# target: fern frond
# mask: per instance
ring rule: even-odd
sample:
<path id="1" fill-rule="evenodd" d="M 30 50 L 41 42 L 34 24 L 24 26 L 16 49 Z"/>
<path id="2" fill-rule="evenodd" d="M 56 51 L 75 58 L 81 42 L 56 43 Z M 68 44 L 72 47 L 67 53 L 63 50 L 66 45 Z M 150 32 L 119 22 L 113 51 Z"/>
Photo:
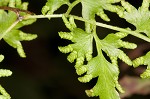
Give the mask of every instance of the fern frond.
<path id="1" fill-rule="evenodd" d="M 76 66 L 74 67 L 79 67 L 77 66 L 82 65 L 86 57 L 87 61 L 89 61 L 91 59 L 92 55 L 92 41 L 93 37 L 92 34 L 88 33 L 81 29 L 76 27 L 75 22 L 74 24 L 74 19 L 71 19 L 74 17 L 70 17 L 72 18 L 68 20 L 65 16 L 63 16 L 63 20 L 67 28 L 71 30 L 70 34 L 69 32 L 65 33 L 67 32 L 60 32 L 59 34 L 61 38 L 64 38 L 72 41 L 74 43 L 72 44 L 67 45 L 69 46 L 63 47 L 59 47 L 59 50 L 64 53 L 68 53 L 71 52 L 69 56 L 68 55 L 68 59 L 71 63 L 72 62 L 76 59 L 77 60 L 76 62 Z"/>
<path id="2" fill-rule="evenodd" d="M 46 5 L 42 9 L 43 15 L 48 15 L 52 14 L 63 5 L 68 5 L 68 9 L 66 13 L 62 17 L 63 21 L 66 26 L 71 32 L 59 32 L 59 36 L 63 39 L 71 40 L 73 43 L 63 47 L 58 47 L 61 52 L 66 53 L 70 53 L 67 58 L 70 63 L 75 61 L 75 67 L 77 74 L 82 76 L 78 78 L 79 81 L 85 83 L 90 81 L 94 78 L 98 78 L 96 85 L 91 89 L 86 91 L 87 95 L 91 97 L 96 96 L 100 96 L 101 99 L 120 99 L 118 92 L 124 92 L 118 82 L 119 69 L 117 60 L 119 59 L 123 61 L 127 64 L 131 66 L 137 67 L 143 64 L 148 66 L 145 72 L 140 76 L 143 78 L 150 78 L 150 67 L 149 69 L 150 64 L 148 60 L 150 55 L 148 52 L 146 55 L 136 59 L 132 62 L 130 58 L 120 49 L 123 48 L 130 49 L 134 49 L 138 46 L 136 44 L 121 40 L 129 34 L 133 33 L 136 37 L 142 38 L 147 37 L 141 33 L 145 33 L 150 38 L 150 26 L 149 28 L 150 21 L 150 17 L 149 6 L 150 0 L 143 0 L 142 6 L 137 9 L 132 5 L 124 0 L 76 0 L 72 3 L 69 2 L 69 0 L 47 0 Z M 96 27 L 97 23 L 95 18 L 96 14 L 106 21 L 110 21 L 109 17 L 105 14 L 105 10 L 116 13 L 122 18 L 123 18 L 128 22 L 132 24 L 136 27 L 135 33 L 131 29 L 131 33 L 125 29 L 118 28 L 114 26 L 114 30 L 120 31 L 115 33 L 110 33 L 103 39 L 99 39 L 96 33 Z M 78 28 L 75 23 L 74 18 L 70 13 L 73 7 L 79 3 L 81 3 L 82 7 L 82 16 L 79 20 L 85 21 L 85 30 Z M 98 55 L 95 57 L 92 56 L 93 50 L 93 39 L 96 43 L 96 47 Z M 111 61 L 110 63 L 103 55 L 102 51 L 107 54 Z M 100 23 L 102 27 L 107 26 Z M 111 26 L 106 25 L 110 28 L 113 29 Z M 117 4 L 121 2 L 121 5 Z M 140 36 L 136 36 L 136 34 L 139 35 Z"/>
<path id="3" fill-rule="evenodd" d="M 18 17 L 15 12 L 11 11 L 8 11 L 8 14 L 4 9 L 0 9 L 0 31 L 1 37 L 0 35 L 1 40 L 3 38 L 8 44 L 14 48 L 16 48 L 18 52 L 21 57 L 26 57 L 22 45 L 20 41 L 24 41 L 25 40 L 27 41 L 35 39 L 38 36 L 35 34 L 27 34 L 23 32 L 20 30 L 18 29 L 26 25 L 32 24 L 32 23 L 36 21 L 36 19 L 32 19 L 20 21 L 19 23 L 18 18 Z M 29 3 L 23 2 L 22 4 L 21 0 L 10 0 L 6 3 L 8 4 L 3 5 L 1 4 L 4 4 L 5 0 L 1 0 L 0 2 L 1 6 L 6 6 L 8 5 L 10 7 L 15 7 L 23 10 L 27 10 L 28 4 Z M 22 12 L 21 14 L 20 12 L 20 16 L 23 16 L 27 14 Z"/>
<path id="4" fill-rule="evenodd" d="M 86 83 L 84 82 L 88 82 L 93 78 L 98 77 L 98 80 L 96 84 L 92 89 L 88 90 L 86 90 L 87 95 L 90 97 L 96 96 L 100 96 L 101 99 L 119 99 L 119 95 L 115 88 L 116 87 L 120 88 L 121 91 L 121 89 L 118 83 L 116 85 L 116 79 L 118 76 L 118 72 L 119 74 L 118 68 L 114 65 L 108 62 L 101 53 L 101 56 L 100 54 L 97 56 L 91 59 L 88 63 L 88 64 L 83 66 L 82 69 L 83 69 L 82 74 L 85 73 L 86 73 L 83 77 L 79 77 L 78 80 L 81 82 Z M 81 68 L 79 68 L 79 71 L 81 71 Z"/>
<path id="5" fill-rule="evenodd" d="M 84 83 L 88 82 L 93 79 L 93 78 L 98 77 L 98 81 L 96 85 L 90 90 L 86 90 L 87 95 L 92 97 L 95 96 L 100 96 L 101 99 L 119 99 L 119 96 L 117 90 L 116 92 L 116 87 L 120 92 L 124 92 L 118 82 L 119 69 L 118 66 L 117 60 L 118 58 L 122 60 L 126 63 L 132 66 L 132 62 L 126 54 L 121 50 L 119 48 L 123 47 L 124 48 L 133 49 L 137 47 L 136 44 L 123 41 L 121 39 L 127 36 L 127 33 L 118 32 L 114 34 L 112 33 L 108 35 L 102 40 L 99 39 L 96 34 L 94 29 L 93 28 L 93 32 L 89 33 L 81 29 L 76 27 L 74 20 L 69 18 L 69 20 L 64 16 L 63 15 L 63 20 L 66 26 L 71 32 L 59 32 L 60 37 L 66 39 L 70 40 L 74 43 L 64 47 L 59 47 L 59 50 L 64 53 L 70 53 L 67 58 L 69 62 L 73 62 L 76 60 L 75 66 L 76 72 L 79 75 L 83 75 L 85 72 L 85 75 L 78 78 L 79 81 Z M 96 42 L 96 45 L 98 54 L 96 57 L 92 57 L 93 49 L 93 37 Z M 108 62 L 105 58 L 102 53 L 102 49 L 110 58 L 112 62 Z M 86 57 L 87 63 L 87 64 L 84 63 L 85 59 Z M 113 94 L 108 96 L 105 94 L 111 94 L 109 93 Z"/>

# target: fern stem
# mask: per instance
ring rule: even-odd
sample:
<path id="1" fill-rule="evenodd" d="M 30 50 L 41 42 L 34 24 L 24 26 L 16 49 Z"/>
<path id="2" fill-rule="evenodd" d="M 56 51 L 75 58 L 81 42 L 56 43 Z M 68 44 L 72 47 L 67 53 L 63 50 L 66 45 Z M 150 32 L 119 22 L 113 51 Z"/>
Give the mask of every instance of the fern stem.
<path id="1" fill-rule="evenodd" d="M 62 16 L 62 14 L 54 14 L 52 15 L 30 15 L 24 16 L 24 19 L 29 19 L 42 18 L 61 18 Z"/>
<path id="2" fill-rule="evenodd" d="M 81 0 L 77 0 L 75 1 L 69 5 L 69 7 L 66 13 L 64 14 L 68 15 L 69 15 L 69 14 L 74 7 L 75 6 L 79 3 L 81 2 Z"/>
<path id="3" fill-rule="evenodd" d="M 150 39 L 147 37 L 137 32 L 125 29 L 115 26 L 108 25 L 103 23 L 97 22 L 91 20 L 87 20 L 81 17 L 76 16 L 72 15 L 68 15 L 71 16 L 75 17 L 74 18 L 74 19 L 86 22 L 97 26 L 105 28 L 114 30 L 127 33 L 134 36 L 142 39 L 148 42 L 150 42 Z"/>
<path id="4" fill-rule="evenodd" d="M 97 22 L 95 24 L 98 26 L 110 29 L 118 31 L 127 33 L 134 36 L 144 40 L 148 42 L 150 42 L 150 38 L 147 37 L 137 32 L 125 29 L 118 27 L 105 24 Z"/>
<path id="5" fill-rule="evenodd" d="M 127 33 L 134 36 L 142 39 L 148 42 L 150 42 L 150 39 L 147 37 L 137 32 L 125 29 L 115 26 L 108 25 L 103 23 L 97 22 L 90 20 L 84 19 L 84 18 L 73 15 L 67 15 L 68 17 L 72 16 L 74 19 L 89 23 L 97 26 L 110 29 L 118 31 Z M 63 14 L 54 14 L 52 15 L 29 15 L 24 17 L 24 19 L 40 18 L 61 18 Z"/>
<path id="6" fill-rule="evenodd" d="M 96 44 L 96 50 L 97 48 L 98 55 L 101 55 L 101 43 L 99 38 L 96 32 L 96 26 L 93 30 L 93 34 Z"/>
<path id="7" fill-rule="evenodd" d="M 9 32 L 17 25 L 20 20 L 16 20 L 6 31 L 4 31 L 0 37 L 0 40 Z"/>

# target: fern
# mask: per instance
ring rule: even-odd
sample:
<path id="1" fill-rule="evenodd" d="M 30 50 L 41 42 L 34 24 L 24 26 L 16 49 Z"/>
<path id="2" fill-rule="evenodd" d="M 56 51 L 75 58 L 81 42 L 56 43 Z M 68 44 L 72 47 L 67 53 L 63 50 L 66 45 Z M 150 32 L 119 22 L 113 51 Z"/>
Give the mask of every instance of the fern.
<path id="1" fill-rule="evenodd" d="M 138 46 L 134 43 L 121 40 L 129 35 L 132 35 L 136 37 L 144 40 L 150 43 L 150 27 L 149 29 L 150 17 L 149 6 L 150 0 L 143 0 L 142 6 L 137 9 L 129 3 L 124 0 L 74 0 L 72 3 L 68 0 L 47 0 L 46 5 L 41 9 L 42 15 L 30 15 L 31 13 L 27 11 L 27 7 L 28 3 L 24 2 L 22 4 L 21 0 L 1 0 L 0 3 L 0 40 L 3 39 L 11 46 L 16 49 L 21 57 L 25 57 L 25 53 L 21 44 L 21 41 L 25 40 L 29 41 L 34 39 L 38 36 L 35 34 L 27 34 L 18 29 L 24 26 L 31 24 L 36 21 L 37 18 L 61 18 L 66 26 L 70 32 L 62 32 L 64 31 L 59 32 L 59 36 L 63 39 L 70 40 L 72 43 L 65 46 L 59 46 L 58 49 L 63 53 L 69 53 L 68 58 L 67 56 L 68 61 L 72 63 L 75 62 L 75 66 L 76 72 L 79 76 L 78 80 L 83 83 L 86 83 L 90 81 L 94 78 L 98 79 L 96 84 L 92 89 L 86 90 L 86 94 L 90 97 L 98 96 L 102 99 L 120 99 L 119 93 L 123 93 L 124 91 L 120 85 L 118 81 L 119 72 L 118 62 L 118 58 L 130 66 L 137 67 L 140 65 L 148 65 L 146 71 L 140 76 L 143 78 L 150 78 L 150 61 L 149 63 L 150 51 L 144 56 L 142 56 L 132 61 L 124 52 L 121 48 L 134 49 Z M 128 27 L 129 28 L 121 28 L 114 26 L 109 25 L 98 22 L 96 22 L 95 16 L 98 16 L 105 21 L 110 21 L 110 19 L 105 12 L 105 10 L 111 12 L 116 13 L 119 17 L 124 19 L 131 24 L 132 24 L 137 28 L 134 31 Z M 104 39 L 100 39 L 97 34 L 100 34 L 95 30 L 99 27 L 107 28 L 118 31 L 115 33 L 109 33 Z M 76 16 L 71 13 L 72 10 L 79 2 L 82 6 L 82 16 Z M 68 6 L 66 13 L 62 14 L 54 14 L 59 8 L 64 5 Z M 0 77 L 7 76 L 11 75 L 11 71 L 2 69 L 0 72 Z M 85 29 L 80 29 L 74 20 L 79 20 L 85 22 Z M 11 98 L 8 94 L 7 95 L 5 91 L 1 86 L 0 91 L 2 93 L 2 97 L 5 99 L 4 97 Z M 93 50 L 95 50 L 93 46 L 94 40 L 96 44 L 97 55 L 94 58 L 93 54 Z M 106 53 L 110 60 L 111 61 L 107 60 L 103 53 Z M 7 9 L 3 8 L 7 6 Z M 8 9 L 8 12 L 4 11 Z M 1 60 L 4 58 L 1 56 Z"/>

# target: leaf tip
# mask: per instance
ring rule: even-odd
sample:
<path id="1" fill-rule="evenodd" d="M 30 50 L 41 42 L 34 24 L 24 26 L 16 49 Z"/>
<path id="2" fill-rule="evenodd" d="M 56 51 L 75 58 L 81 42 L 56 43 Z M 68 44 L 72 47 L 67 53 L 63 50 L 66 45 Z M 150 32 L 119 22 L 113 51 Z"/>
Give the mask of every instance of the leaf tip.
<path id="1" fill-rule="evenodd" d="M 93 76 L 90 74 L 88 74 L 82 77 L 79 77 L 78 80 L 83 83 L 89 82 L 92 78 Z"/>
<path id="2" fill-rule="evenodd" d="M 93 93 L 93 89 L 89 89 L 91 90 L 85 90 L 86 93 L 88 97 L 93 97 L 94 96 Z"/>

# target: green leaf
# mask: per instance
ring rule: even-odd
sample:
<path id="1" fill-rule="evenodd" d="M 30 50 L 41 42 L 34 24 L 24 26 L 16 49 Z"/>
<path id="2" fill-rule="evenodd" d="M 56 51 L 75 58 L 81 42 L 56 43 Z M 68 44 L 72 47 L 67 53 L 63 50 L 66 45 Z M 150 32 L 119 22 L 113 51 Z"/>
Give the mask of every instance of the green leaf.
<path id="1" fill-rule="evenodd" d="M 26 57 L 21 43 L 20 41 L 24 41 L 25 40 L 27 41 L 35 39 L 38 36 L 35 34 L 27 34 L 23 32 L 20 30 L 18 29 L 26 25 L 29 25 L 36 21 L 36 19 L 30 19 L 21 21 L 18 23 L 17 24 L 18 19 L 17 19 L 18 17 L 15 12 L 11 11 L 8 11 L 8 13 L 5 11 L 1 9 L 0 10 L 0 36 L 1 40 L 3 38 L 8 44 L 14 48 L 16 48 L 18 52 L 21 57 Z M 12 7 L 16 7 L 20 9 L 27 10 L 27 8 L 28 4 L 26 3 L 21 3 L 21 0 L 12 0 L 12 1 L 10 0 L 9 5 Z M 26 13 L 23 13 L 23 12 L 19 14 L 22 16 L 26 15 Z M 3 4 L 4 1 L 2 0 L 0 4 Z M 15 26 L 12 28 L 10 27 Z"/>
<path id="2" fill-rule="evenodd" d="M 108 10 L 109 11 L 118 13 L 119 16 L 122 16 L 123 15 L 123 11 L 124 9 L 120 6 L 112 5 L 119 2 L 122 0 L 81 0 L 82 6 L 82 14 L 83 18 L 91 20 L 95 20 L 95 15 L 96 15 L 100 16 L 103 20 L 107 21 L 111 21 L 110 20 L 106 14 L 105 14 L 104 10 Z M 91 31 L 92 27 L 90 24 L 86 24 L 86 31 L 89 32 Z"/>
<path id="3" fill-rule="evenodd" d="M 70 28 L 71 32 L 59 32 L 59 35 L 61 38 L 70 40 L 74 43 L 73 44 L 69 44 L 68 46 L 63 47 L 59 47 L 59 50 L 64 53 L 68 53 L 71 52 L 69 56 L 68 55 L 68 59 L 70 62 L 74 62 L 75 59 L 77 59 L 76 66 L 76 68 L 81 65 L 83 64 L 85 58 L 86 58 L 88 62 L 92 57 L 93 48 L 92 50 L 93 35 L 90 33 L 88 33 L 81 29 L 76 27 L 76 26 L 73 19 L 72 20 L 72 16 L 69 20 L 69 22 L 64 16 L 63 19 L 65 23 L 69 30 Z"/>
<path id="4" fill-rule="evenodd" d="M 126 19 L 126 21 L 132 24 L 136 27 L 136 31 L 138 32 L 145 33 L 149 38 L 150 36 L 150 26 L 149 28 L 150 20 L 150 15 L 149 6 L 150 0 L 143 0 L 142 6 L 137 9 L 133 6 L 127 2 L 123 1 L 121 2 L 122 6 L 127 10 L 125 12 L 124 10 L 124 15 L 122 17 Z"/>
<path id="5" fill-rule="evenodd" d="M 84 73 L 86 73 L 85 76 L 77 78 L 79 79 L 79 81 L 86 83 L 84 82 L 88 82 L 93 78 L 98 77 L 97 83 L 96 84 L 92 89 L 88 90 L 86 90 L 87 95 L 90 97 L 96 96 L 100 96 L 100 99 L 120 99 L 119 96 L 119 95 L 115 88 L 116 86 L 116 78 L 118 78 L 118 74 L 119 74 L 118 68 L 117 66 L 112 64 L 108 62 L 102 54 L 102 53 L 97 56 L 93 58 L 89 61 L 87 65 L 83 65 L 82 68 L 84 67 L 85 69 L 83 73 L 82 71 L 82 75 Z"/>
<path id="6" fill-rule="evenodd" d="M 43 15 L 47 14 L 50 15 L 48 14 L 53 14 L 54 12 L 55 11 L 63 5 L 65 4 L 69 4 L 69 0 L 47 0 L 45 7 L 44 5 L 42 9 L 42 14 L 45 14 Z"/>
<path id="7" fill-rule="evenodd" d="M 147 68 L 145 72 L 141 74 L 141 77 L 144 78 L 150 78 L 150 51 L 144 56 L 140 56 L 142 57 L 137 58 L 133 61 L 133 65 L 134 67 L 138 67 L 140 65 L 147 65 Z"/>
<path id="8" fill-rule="evenodd" d="M 126 41 L 122 41 L 121 38 L 123 38 L 127 36 L 127 35 L 126 33 L 118 32 L 116 34 L 110 33 L 112 34 L 109 34 L 102 40 L 101 41 L 102 50 L 109 56 L 112 62 L 113 62 L 113 59 L 117 59 L 118 57 L 120 59 L 129 65 L 132 65 L 132 62 L 126 54 L 120 49 L 118 48 L 122 48 L 120 47 L 130 49 L 134 49 L 138 46 L 136 44 L 127 42 Z"/>
<path id="9" fill-rule="evenodd" d="M 122 9 L 120 6 L 117 6 L 112 4 L 122 1 L 120 0 L 81 0 L 81 1 L 83 8 L 82 12 L 83 18 L 90 19 L 95 19 L 95 14 L 99 15 L 100 17 L 107 21 L 108 21 L 110 20 L 104 12 L 104 10 L 108 10 L 109 11 L 118 13 L 123 11 L 119 11 Z"/>
<path id="10" fill-rule="evenodd" d="M 73 43 L 74 44 L 69 44 L 68 46 L 70 50 L 67 51 L 66 50 L 68 50 L 67 49 L 66 47 L 64 51 L 63 48 L 65 47 L 61 48 L 63 47 L 59 47 L 59 49 L 61 52 L 65 52 L 66 51 L 66 52 L 67 53 L 71 52 L 72 53 L 68 56 L 68 60 L 71 62 L 72 62 L 76 59 L 79 59 L 80 61 L 80 57 L 82 60 L 82 57 L 84 62 L 84 58 L 87 57 L 87 60 L 90 60 L 90 57 L 92 53 L 92 44 L 93 38 L 92 34 L 87 33 L 81 29 L 79 28 L 74 28 L 73 31 L 67 33 L 70 37 L 71 34 L 71 39 L 70 39 Z M 59 32 L 60 37 L 63 37 L 64 39 L 64 35 L 66 35 L 66 32 Z M 82 65 L 77 63 L 76 63 L 76 65 Z M 66 37 L 65 38 L 66 40 Z"/>

